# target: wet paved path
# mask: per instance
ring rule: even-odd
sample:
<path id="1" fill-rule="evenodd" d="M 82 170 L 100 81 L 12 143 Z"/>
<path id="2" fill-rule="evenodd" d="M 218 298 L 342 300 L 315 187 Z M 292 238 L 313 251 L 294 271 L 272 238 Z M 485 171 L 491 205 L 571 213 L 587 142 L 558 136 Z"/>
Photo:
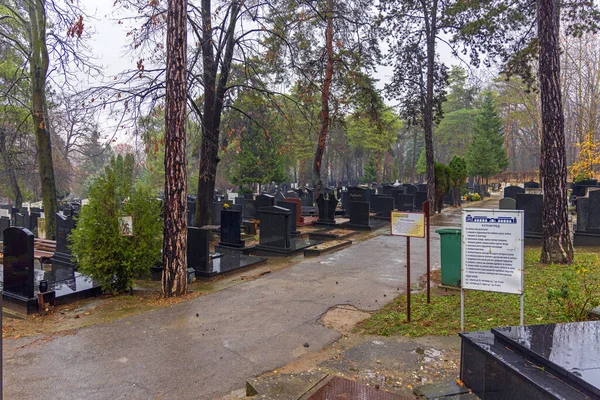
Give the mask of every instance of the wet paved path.
<path id="1" fill-rule="evenodd" d="M 346 303 L 362 310 L 374 311 L 405 290 L 405 238 L 382 235 L 357 244 L 333 254 L 304 260 L 295 265 L 252 281 L 166 308 L 77 330 L 73 333 L 52 338 L 28 338 L 4 341 L 4 396 L 8 399 L 213 399 L 242 387 L 246 379 L 284 365 L 308 352 L 318 351 L 339 338 L 340 334 L 321 325 L 317 320 L 331 307 Z M 425 240 L 414 238 L 411 242 L 411 279 L 415 280 L 425 272 Z M 436 217 L 442 225 L 460 226 L 459 209 Z M 439 264 L 439 235 L 432 233 L 432 265 Z"/>

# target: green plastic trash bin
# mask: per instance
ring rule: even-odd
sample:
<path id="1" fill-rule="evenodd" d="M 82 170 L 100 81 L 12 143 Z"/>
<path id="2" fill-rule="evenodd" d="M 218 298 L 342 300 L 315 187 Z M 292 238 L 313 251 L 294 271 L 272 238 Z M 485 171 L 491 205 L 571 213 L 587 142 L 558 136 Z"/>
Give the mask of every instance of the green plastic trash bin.
<path id="1" fill-rule="evenodd" d="M 461 287 L 461 229 L 455 228 L 445 228 L 436 230 L 436 233 L 440 234 L 441 257 L 441 275 L 442 285 L 446 286 Z"/>

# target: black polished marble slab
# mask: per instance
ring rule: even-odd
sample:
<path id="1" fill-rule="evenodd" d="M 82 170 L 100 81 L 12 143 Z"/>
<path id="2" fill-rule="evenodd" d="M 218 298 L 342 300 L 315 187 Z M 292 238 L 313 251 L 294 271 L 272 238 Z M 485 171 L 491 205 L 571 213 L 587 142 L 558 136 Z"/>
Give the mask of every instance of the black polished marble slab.
<path id="1" fill-rule="evenodd" d="M 554 371 L 545 364 L 523 354 L 490 331 L 480 331 L 459 334 L 462 339 L 461 348 L 460 378 L 468 388 L 482 400 L 506 400 L 521 399 L 544 400 L 548 399 L 581 400 L 597 399 L 598 396 Z"/>
<path id="2" fill-rule="evenodd" d="M 600 398 L 600 321 L 588 321 L 571 323 L 495 328 L 491 330 L 500 341 L 538 362 L 576 384 L 582 386 Z"/>

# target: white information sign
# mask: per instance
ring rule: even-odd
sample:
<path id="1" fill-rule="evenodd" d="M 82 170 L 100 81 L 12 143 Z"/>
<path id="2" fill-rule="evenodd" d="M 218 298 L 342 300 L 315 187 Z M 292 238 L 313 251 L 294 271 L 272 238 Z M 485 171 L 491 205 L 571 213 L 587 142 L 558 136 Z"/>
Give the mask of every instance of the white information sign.
<path id="1" fill-rule="evenodd" d="M 524 214 L 523 210 L 485 209 L 463 209 L 462 214 L 462 288 L 472 290 L 487 291 L 517 294 L 523 294 Z"/>

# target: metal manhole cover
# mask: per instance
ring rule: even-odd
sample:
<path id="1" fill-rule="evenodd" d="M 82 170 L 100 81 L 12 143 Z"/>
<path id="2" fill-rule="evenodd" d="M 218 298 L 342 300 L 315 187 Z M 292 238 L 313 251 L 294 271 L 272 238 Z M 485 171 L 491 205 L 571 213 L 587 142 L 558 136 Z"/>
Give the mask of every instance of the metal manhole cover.
<path id="1" fill-rule="evenodd" d="M 381 390 L 376 388 L 338 377 L 335 377 L 311 396 L 308 400 L 407 400 L 410 398 Z"/>

